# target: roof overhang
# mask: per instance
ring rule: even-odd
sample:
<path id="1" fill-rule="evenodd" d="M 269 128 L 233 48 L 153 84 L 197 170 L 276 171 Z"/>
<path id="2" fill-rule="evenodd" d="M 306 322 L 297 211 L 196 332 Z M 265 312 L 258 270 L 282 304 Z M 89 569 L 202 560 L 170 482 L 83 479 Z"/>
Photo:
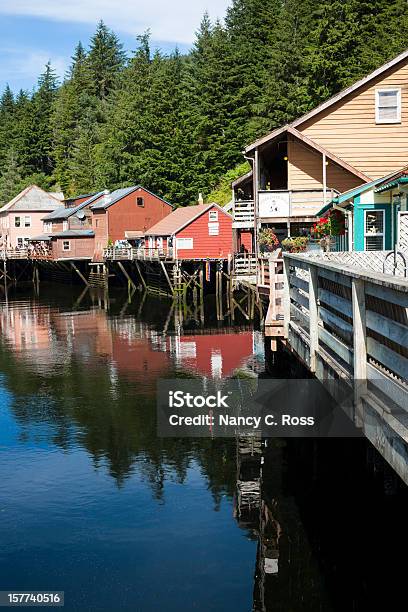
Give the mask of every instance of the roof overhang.
<path id="1" fill-rule="evenodd" d="M 364 182 L 371 181 L 371 177 L 361 172 L 339 157 L 329 151 L 295 128 L 290 125 L 287 125 L 271 134 L 267 137 L 258 141 L 258 144 L 250 145 L 250 147 L 259 146 L 263 144 L 271 142 L 283 134 L 286 133 L 291 135 L 313 149 L 324 155 L 329 159 L 355 176 L 359 178 Z M 244 152 L 248 152 L 252 149 L 248 148 Z"/>
<path id="2" fill-rule="evenodd" d="M 232 183 L 232 188 L 233 188 L 239 185 L 244 182 L 245 182 L 249 179 L 251 179 L 253 175 L 253 171 L 251 170 L 245 174 L 241 176 L 234 181 Z"/>

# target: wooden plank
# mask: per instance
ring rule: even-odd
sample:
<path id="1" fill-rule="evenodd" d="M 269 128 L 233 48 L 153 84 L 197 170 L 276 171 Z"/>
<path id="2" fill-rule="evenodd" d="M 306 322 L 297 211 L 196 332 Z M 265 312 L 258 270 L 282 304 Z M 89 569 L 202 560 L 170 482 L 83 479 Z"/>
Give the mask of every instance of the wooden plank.
<path id="1" fill-rule="evenodd" d="M 408 394 L 406 388 L 402 386 L 397 382 L 382 372 L 372 364 L 367 363 L 367 377 L 370 382 L 392 401 L 403 409 L 404 413 L 406 413 L 408 402 Z"/>
<path id="2" fill-rule="evenodd" d="M 343 285 L 347 287 L 351 287 L 351 277 L 343 275 L 339 272 L 327 269 L 319 266 L 319 273 L 318 271 L 319 276 L 332 281 L 338 284 Z"/>
<path id="3" fill-rule="evenodd" d="M 318 325 L 318 275 L 316 266 L 310 266 L 309 298 L 308 300 L 309 306 L 309 316 L 310 328 L 309 332 L 310 340 L 310 370 L 315 373 L 316 369 L 316 356 L 319 344 Z M 299 298 L 303 296 L 297 288 L 291 291 L 297 291 Z"/>
<path id="4" fill-rule="evenodd" d="M 352 317 L 353 315 L 352 309 L 352 305 L 350 301 L 324 289 L 319 289 L 319 299 L 326 304 L 337 310 L 343 314 Z"/>
<path id="5" fill-rule="evenodd" d="M 387 338 L 399 345 L 404 347 L 408 346 L 408 326 L 405 325 L 392 320 L 378 313 L 376 313 L 370 310 L 367 310 L 367 327 Z"/>
<path id="6" fill-rule="evenodd" d="M 374 285 L 367 283 L 366 286 L 366 293 L 370 295 L 379 299 L 399 305 L 405 308 L 408 308 L 408 294 L 396 291 L 387 287 L 384 287 L 376 284 Z"/>
<path id="7" fill-rule="evenodd" d="M 362 279 L 353 278 L 352 285 L 352 300 L 353 322 L 353 366 L 354 388 L 354 402 L 356 413 L 356 425 L 362 426 L 364 419 L 364 412 L 363 399 L 367 392 L 367 346 L 366 323 L 365 288 L 365 283 Z"/>
<path id="8" fill-rule="evenodd" d="M 291 317 L 292 321 L 293 319 L 298 321 L 308 329 L 309 329 L 309 316 L 298 308 L 296 305 L 292 303 L 290 307 L 291 309 Z"/>
<path id="9" fill-rule="evenodd" d="M 353 333 L 353 326 L 336 315 L 325 309 L 324 307 L 320 306 L 319 309 L 319 314 L 322 321 L 344 333 L 352 335 Z"/>
<path id="10" fill-rule="evenodd" d="M 290 281 L 291 285 L 303 290 L 307 293 L 309 292 L 309 283 L 303 279 L 299 277 L 294 274 L 293 273 L 290 277 Z"/>
<path id="11" fill-rule="evenodd" d="M 327 330 L 319 326 L 319 337 L 321 341 L 325 344 L 334 352 L 345 362 L 349 365 L 353 367 L 353 349 L 351 348 L 334 336 Z"/>
<path id="12" fill-rule="evenodd" d="M 285 338 L 288 338 L 291 313 L 290 287 L 290 261 L 288 258 L 284 258 L 283 264 L 284 268 L 284 275 L 285 279 L 284 286 L 283 304 L 284 324 L 284 332 Z"/>
<path id="13" fill-rule="evenodd" d="M 408 381 L 408 359 L 382 344 L 375 339 L 368 336 L 367 341 L 367 350 L 369 355 L 374 359 L 396 374 Z"/>
<path id="14" fill-rule="evenodd" d="M 296 288 L 290 288 L 290 296 L 293 300 L 301 305 L 306 308 L 309 309 L 309 301 L 308 297 L 301 294 L 299 290 Z"/>

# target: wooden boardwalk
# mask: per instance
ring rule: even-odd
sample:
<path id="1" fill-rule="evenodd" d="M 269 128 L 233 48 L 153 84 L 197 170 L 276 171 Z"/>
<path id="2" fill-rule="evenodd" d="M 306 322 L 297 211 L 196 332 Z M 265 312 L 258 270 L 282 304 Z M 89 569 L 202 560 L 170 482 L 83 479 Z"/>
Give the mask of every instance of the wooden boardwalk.
<path id="1" fill-rule="evenodd" d="M 286 345 L 309 369 L 321 381 L 340 379 L 350 386 L 354 394 L 354 414 L 350 415 L 366 436 L 408 485 L 408 279 L 377 272 L 367 271 L 335 262 L 303 255 L 284 254 L 284 288 L 283 292 L 284 334 Z"/>

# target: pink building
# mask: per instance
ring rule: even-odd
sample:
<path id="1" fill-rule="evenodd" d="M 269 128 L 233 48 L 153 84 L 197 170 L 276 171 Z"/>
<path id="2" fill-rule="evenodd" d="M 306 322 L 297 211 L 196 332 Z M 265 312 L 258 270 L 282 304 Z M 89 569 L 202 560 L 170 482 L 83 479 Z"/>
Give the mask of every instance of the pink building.
<path id="1" fill-rule="evenodd" d="M 26 246 L 29 239 L 43 231 L 43 224 L 42 219 L 47 213 L 51 212 L 60 206 L 63 195 L 62 193 L 48 193 L 36 185 L 31 185 L 16 196 L 7 204 L 0 209 L 0 241 L 3 247 L 10 248 L 22 248 Z"/>

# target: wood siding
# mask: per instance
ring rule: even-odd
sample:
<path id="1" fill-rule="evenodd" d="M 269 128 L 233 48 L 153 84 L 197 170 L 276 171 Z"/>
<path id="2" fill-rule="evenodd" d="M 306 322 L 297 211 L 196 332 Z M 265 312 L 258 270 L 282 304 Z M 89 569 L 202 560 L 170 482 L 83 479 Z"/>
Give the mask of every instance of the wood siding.
<path id="1" fill-rule="evenodd" d="M 100 210 L 96 211 L 93 211 L 92 218 L 92 228 L 95 234 L 94 245 L 94 261 L 103 261 L 103 249 L 107 247 L 108 242 L 108 238 L 107 217 L 105 210 Z"/>
<path id="2" fill-rule="evenodd" d="M 107 209 L 108 222 L 107 227 L 109 235 L 106 238 L 114 241 L 125 238 L 125 231 L 142 231 L 144 232 L 172 212 L 172 207 L 156 196 L 140 188 L 117 202 Z M 137 206 L 137 197 L 144 197 L 144 207 Z"/>
<path id="3" fill-rule="evenodd" d="M 177 249 L 177 254 L 178 258 L 224 258 L 233 253 L 232 224 L 232 217 L 228 214 L 221 211 L 217 207 L 212 207 L 176 234 L 176 238 L 193 238 L 193 249 Z M 209 235 L 209 212 L 216 209 L 218 211 L 219 235 Z"/>
<path id="4" fill-rule="evenodd" d="M 288 141 L 288 186 L 290 190 L 319 190 L 323 188 L 323 169 L 322 154 L 291 136 Z M 336 190 L 342 192 L 360 185 L 363 181 L 345 169 L 328 159 L 328 164 L 326 167 L 326 173 L 327 188 Z"/>
<path id="5" fill-rule="evenodd" d="M 94 237 L 78 237 L 76 238 L 58 238 L 52 240 L 52 256 L 56 259 L 65 258 L 70 259 L 83 258 L 85 257 L 92 258 L 94 253 Z M 63 241 L 69 241 L 70 245 L 70 251 L 63 251 Z"/>
<path id="6" fill-rule="evenodd" d="M 345 161 L 374 179 L 401 168 L 408 162 L 408 60 L 405 60 L 372 81 L 302 124 L 296 125 L 297 129 Z M 375 91 L 382 88 L 401 88 L 401 124 L 375 124 Z"/>

